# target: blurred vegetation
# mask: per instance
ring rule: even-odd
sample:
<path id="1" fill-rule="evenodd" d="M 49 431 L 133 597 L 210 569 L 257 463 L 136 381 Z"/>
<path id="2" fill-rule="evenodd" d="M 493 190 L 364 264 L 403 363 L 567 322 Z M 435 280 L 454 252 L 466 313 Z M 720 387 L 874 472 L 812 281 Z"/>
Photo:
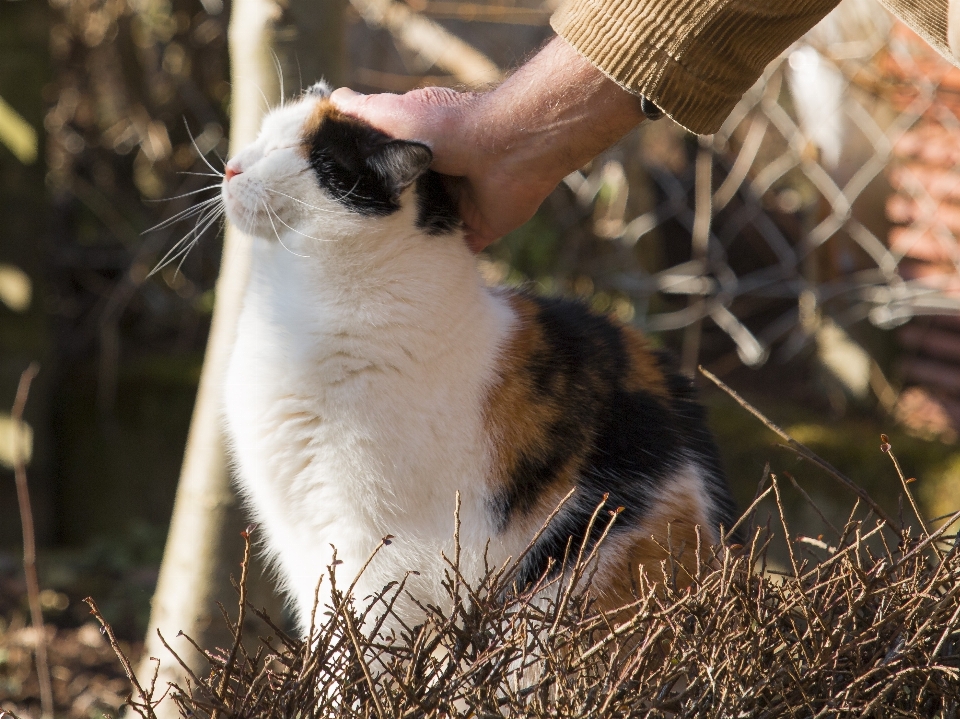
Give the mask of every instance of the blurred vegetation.
<path id="1" fill-rule="evenodd" d="M 3 346 L 0 403 L 12 399 L 16 377 L 30 357 L 41 359 L 42 370 L 26 416 L 35 431 L 36 447 L 30 473 L 43 543 L 80 547 L 98 537 L 122 538 L 144 522 L 161 538 L 168 521 L 213 301 L 212 290 L 220 262 L 216 227 L 212 227 L 178 267 L 147 279 L 150 268 L 190 228 L 178 225 L 143 234 L 148 228 L 190 206 L 199 195 L 178 196 L 218 184 L 197 152 L 226 154 L 225 129 L 229 98 L 225 32 L 228 14 L 217 2 L 150 0 L 106 2 L 21 1 L 0 3 L 0 95 L 43 139 L 39 161 L 27 167 L 5 146 L 0 146 L 0 172 L 5 191 L 0 199 L 0 262 L 27 273 L 33 300 L 24 312 L 0 307 L 0 340 Z M 18 543 L 20 537 L 10 481 L 0 483 L 0 546 Z"/>
<path id="2" fill-rule="evenodd" d="M 911 436 L 889 419 L 870 413 L 850 414 L 838 419 L 831 419 L 828 412 L 792 401 L 782 401 L 771 394 L 747 391 L 746 396 L 772 420 L 865 489 L 895 517 L 902 516 L 908 525 L 913 521 L 910 507 L 900 507 L 901 484 L 889 456 L 880 450 L 882 432 L 887 435 L 906 476 L 918 480 L 910 486 L 931 518 L 956 511 L 960 502 L 953 489 L 960 483 L 960 454 L 956 447 Z M 748 506 L 769 460 L 772 472 L 783 478 L 787 515 L 793 529 L 816 533 L 822 530 L 822 523 L 791 485 L 786 475 L 793 475 L 833 524 L 842 526 L 856 498 L 830 477 L 800 459 L 791 451 L 781 446 L 779 439 L 726 395 L 711 389 L 705 397 L 710 413 L 710 424 L 717 438 L 736 497 L 741 506 Z"/>

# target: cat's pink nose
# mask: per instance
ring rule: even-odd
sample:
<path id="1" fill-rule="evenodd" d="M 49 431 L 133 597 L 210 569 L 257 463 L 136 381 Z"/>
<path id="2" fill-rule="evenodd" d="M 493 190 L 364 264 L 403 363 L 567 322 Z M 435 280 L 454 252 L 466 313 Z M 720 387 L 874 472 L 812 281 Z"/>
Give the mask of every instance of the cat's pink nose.
<path id="1" fill-rule="evenodd" d="M 225 167 L 225 180 L 228 181 L 233 177 L 242 173 L 242 170 L 237 166 L 232 163 L 228 163 Z"/>

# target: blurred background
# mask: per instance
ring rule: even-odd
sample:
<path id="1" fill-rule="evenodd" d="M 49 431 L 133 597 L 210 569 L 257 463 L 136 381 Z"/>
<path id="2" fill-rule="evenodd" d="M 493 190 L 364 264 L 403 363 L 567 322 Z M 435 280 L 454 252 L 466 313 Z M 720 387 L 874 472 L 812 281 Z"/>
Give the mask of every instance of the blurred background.
<path id="1" fill-rule="evenodd" d="M 715 136 L 696 138 L 667 119 L 644 125 L 560 186 L 530 223 L 484 252 L 480 267 L 488 281 L 529 286 L 545 294 L 576 296 L 646 330 L 657 344 L 673 350 L 691 375 L 700 362 L 895 511 L 902 486 L 880 446 L 880 431 L 888 434 L 927 516 L 945 515 L 960 504 L 960 130 L 960 73 L 872 0 L 845 0 L 834 13 L 769 67 Z M 20 527 L 10 460 L 18 447 L 28 448 L 45 615 L 60 628 L 82 627 L 88 614 L 78 599 L 92 593 L 125 641 L 136 642 L 143 636 L 172 507 L 214 303 L 223 237 L 219 225 L 209 226 L 183 261 L 147 276 L 192 223 L 174 223 L 146 231 L 190 207 L 227 155 L 231 90 L 227 40 L 230 0 L 0 0 L 0 409 L 0 520 L 0 700 L 27 692 L 12 632 L 26 623 L 26 598 L 20 566 Z M 425 85 L 482 86 L 523 61 L 552 35 L 548 22 L 555 0 L 316 0 L 316 16 L 301 17 L 295 63 L 277 63 L 288 95 L 312 83 L 310 57 L 324 53 L 332 80 L 364 92 L 401 92 Z M 797 478 L 830 519 L 842 523 L 853 499 L 813 468 L 798 464 L 755 419 L 699 378 L 739 501 L 748 505 L 766 463 Z M 125 685 L 106 683 L 77 691 L 71 716 L 110 714 Z M 22 428 L 9 415 L 20 373 L 32 359 L 41 363 Z M 101 639 L 91 634 L 74 647 L 77 662 L 99 667 Z M 789 514 L 816 537 L 816 515 L 791 492 Z"/>

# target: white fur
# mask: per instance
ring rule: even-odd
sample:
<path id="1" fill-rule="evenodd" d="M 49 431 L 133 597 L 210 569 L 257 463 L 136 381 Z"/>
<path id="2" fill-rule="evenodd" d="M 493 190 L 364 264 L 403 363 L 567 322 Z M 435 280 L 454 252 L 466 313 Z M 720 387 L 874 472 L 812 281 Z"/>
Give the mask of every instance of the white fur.
<path id="1" fill-rule="evenodd" d="M 410 190 L 400 211 L 386 218 L 363 218 L 321 191 L 299 145 L 301 128 L 315 99 L 308 98 L 271 113 L 257 141 L 230 162 L 243 172 L 223 184 L 228 218 L 254 237 L 252 271 L 225 385 L 226 424 L 237 464 L 242 492 L 260 527 L 303 627 L 309 624 L 315 589 L 337 547 L 339 586 L 346 588 L 384 535 L 395 537 L 360 578 L 355 593 L 360 600 L 414 569 L 408 583 L 421 601 L 444 603 L 442 551 L 451 557 L 456 493 L 461 492 L 461 544 L 480 548 L 493 536 L 489 558 L 496 563 L 523 548 L 499 541 L 487 508 L 492 451 L 483 416 L 485 394 L 495 378 L 496 357 L 515 320 L 506 303 L 481 285 L 472 256 L 459 236 L 432 237 L 416 231 Z M 475 576 L 482 574 L 482 551 L 464 554 L 465 570 Z M 406 600 L 397 607 L 400 618 L 417 622 L 418 609 Z"/>

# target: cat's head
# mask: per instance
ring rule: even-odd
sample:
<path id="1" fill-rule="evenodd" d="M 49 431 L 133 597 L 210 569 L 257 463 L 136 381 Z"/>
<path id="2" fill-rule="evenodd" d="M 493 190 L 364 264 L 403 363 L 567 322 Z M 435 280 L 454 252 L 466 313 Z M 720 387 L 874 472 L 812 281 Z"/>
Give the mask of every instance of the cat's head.
<path id="1" fill-rule="evenodd" d="M 340 113 L 329 100 L 330 88 L 321 82 L 308 89 L 300 98 L 272 111 L 264 120 L 258 138 L 228 161 L 222 191 L 228 218 L 244 232 L 269 240 L 298 237 L 308 244 L 310 240 L 327 239 L 382 227 L 386 218 L 400 214 L 415 228 L 430 235 L 454 232 L 460 225 L 455 206 L 445 191 L 440 176 L 428 169 L 433 157 L 430 148 L 421 143 L 394 139 L 357 119 Z"/>

